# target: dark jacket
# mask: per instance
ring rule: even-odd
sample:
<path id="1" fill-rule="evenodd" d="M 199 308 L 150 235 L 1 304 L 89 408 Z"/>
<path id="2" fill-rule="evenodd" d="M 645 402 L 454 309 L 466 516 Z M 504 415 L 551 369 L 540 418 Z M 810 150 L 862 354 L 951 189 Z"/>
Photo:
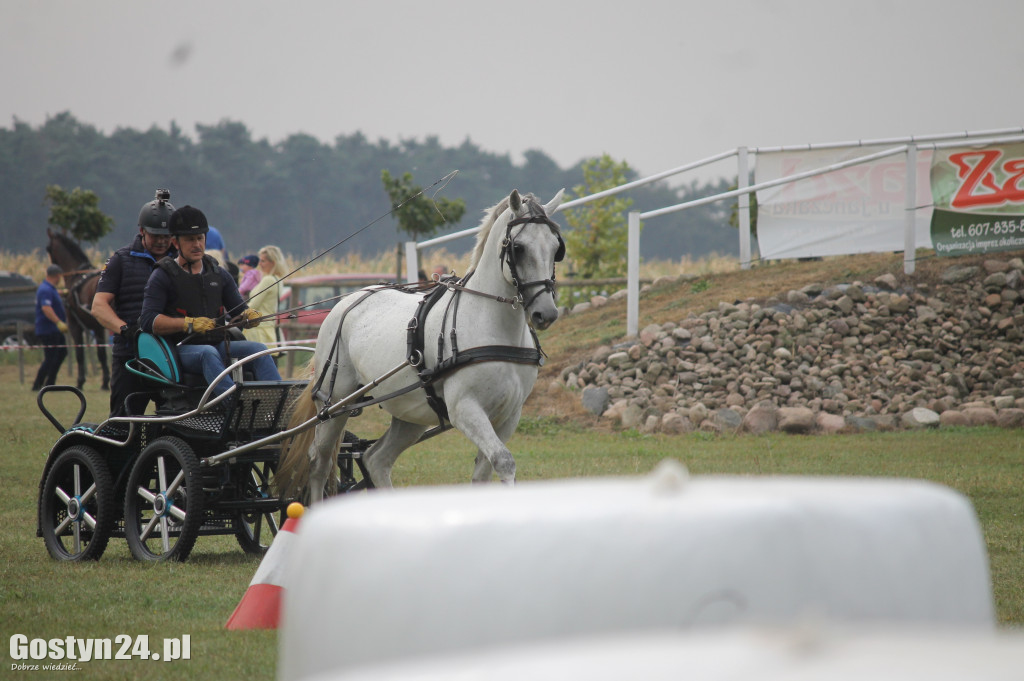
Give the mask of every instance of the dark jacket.
<path id="1" fill-rule="evenodd" d="M 145 287 L 157 262 L 153 255 L 144 249 L 141 234 L 137 234 L 131 245 L 120 248 L 111 255 L 101 273 L 96 292 L 106 292 L 114 295 L 113 308 L 120 318 L 128 324 L 137 324 L 142 310 Z M 134 347 L 120 334 L 112 334 L 113 348 L 112 352 L 115 357 L 131 357 L 134 353 Z M 175 257 L 173 248 L 169 255 Z"/>
<path id="2" fill-rule="evenodd" d="M 163 259 L 152 273 L 146 286 L 139 326 L 145 331 L 152 334 L 154 320 L 160 313 L 172 317 L 208 317 L 219 321 L 224 317 L 235 317 L 247 308 L 238 291 L 236 283 L 229 273 L 208 256 L 203 257 L 203 273 L 197 274 L 186 273 L 173 259 Z M 200 344 L 216 344 L 225 339 L 225 332 L 219 329 L 209 333 L 192 335 L 186 342 Z M 172 344 L 179 343 L 188 336 L 185 332 L 178 334 L 170 334 L 164 337 Z"/>

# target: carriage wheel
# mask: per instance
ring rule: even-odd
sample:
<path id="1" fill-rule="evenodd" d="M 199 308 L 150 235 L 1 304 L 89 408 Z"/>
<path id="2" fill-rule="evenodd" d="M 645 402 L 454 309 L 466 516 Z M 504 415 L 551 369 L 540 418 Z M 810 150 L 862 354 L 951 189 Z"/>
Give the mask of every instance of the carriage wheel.
<path id="1" fill-rule="evenodd" d="M 264 555 L 279 530 L 280 524 L 277 511 L 242 510 L 234 519 L 235 536 L 240 546 L 247 554 Z M 271 468 L 268 462 L 257 463 L 255 462 L 239 473 L 244 477 L 241 482 L 243 499 L 260 500 L 269 498 Z"/>
<path id="2" fill-rule="evenodd" d="M 54 559 L 64 561 L 98 560 L 102 556 L 113 530 L 116 508 L 111 474 L 105 461 L 94 449 L 84 446 L 73 446 L 62 453 L 53 464 L 46 477 L 39 502 L 40 525 L 47 550 Z"/>
<path id="3" fill-rule="evenodd" d="M 141 452 L 132 468 L 125 497 L 125 535 L 131 552 L 137 559 L 145 561 L 186 560 L 194 545 L 204 518 L 202 482 L 197 458 L 188 444 L 176 437 L 163 437 L 154 441 Z"/>

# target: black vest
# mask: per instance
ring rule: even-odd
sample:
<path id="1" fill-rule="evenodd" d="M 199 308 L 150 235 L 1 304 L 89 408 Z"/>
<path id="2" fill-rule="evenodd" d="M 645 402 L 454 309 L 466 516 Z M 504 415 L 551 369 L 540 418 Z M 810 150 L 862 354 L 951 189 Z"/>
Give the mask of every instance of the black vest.
<path id="1" fill-rule="evenodd" d="M 201 274 L 188 274 L 172 258 L 164 258 L 157 264 L 171 279 L 172 289 L 169 293 L 167 306 L 162 313 L 172 317 L 206 317 L 217 319 L 224 313 L 223 296 L 223 282 L 217 262 L 207 255 L 203 255 L 203 270 Z M 207 333 L 194 335 L 185 342 L 189 344 L 216 344 L 225 339 L 225 333 L 220 330 Z M 186 338 L 186 333 L 167 335 L 168 342 L 175 344 Z"/>
<path id="2" fill-rule="evenodd" d="M 145 252 L 140 234 L 136 236 L 132 244 L 115 251 L 111 258 L 119 260 L 121 273 L 120 288 L 114 292 L 114 307 L 119 317 L 128 324 L 137 324 L 143 307 L 144 289 L 153 270 L 156 266 L 156 261 L 150 254 Z M 133 356 L 134 349 L 121 334 L 114 334 L 112 338 L 114 356 Z"/>

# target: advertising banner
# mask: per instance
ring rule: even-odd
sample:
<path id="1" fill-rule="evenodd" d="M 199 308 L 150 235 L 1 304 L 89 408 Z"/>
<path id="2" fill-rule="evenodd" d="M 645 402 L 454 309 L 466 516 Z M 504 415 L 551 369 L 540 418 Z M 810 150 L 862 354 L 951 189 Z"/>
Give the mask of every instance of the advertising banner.
<path id="1" fill-rule="evenodd" d="M 763 259 L 793 258 L 904 250 L 906 155 L 894 155 L 757 192 L 757 232 L 758 248 Z M 889 149 L 895 145 L 757 153 L 755 182 L 760 183 L 803 172 L 815 170 Z M 931 247 L 929 227 L 931 221 L 929 175 L 931 151 L 919 150 L 918 159 L 915 216 L 917 247 Z"/>
<path id="2" fill-rule="evenodd" d="M 937 255 L 952 256 L 1024 249 L 1024 143 L 978 147 L 960 147 L 934 151 L 930 176 L 934 208 L 931 224 L 931 236 Z"/>

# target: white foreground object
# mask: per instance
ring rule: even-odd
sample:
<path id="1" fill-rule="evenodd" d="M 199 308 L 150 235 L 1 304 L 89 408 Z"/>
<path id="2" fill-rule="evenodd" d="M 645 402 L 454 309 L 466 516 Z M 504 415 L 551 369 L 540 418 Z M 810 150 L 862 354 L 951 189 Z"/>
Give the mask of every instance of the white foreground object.
<path id="1" fill-rule="evenodd" d="M 1024 632 L 998 633 L 955 630 L 888 630 L 869 632 L 862 630 L 827 630 L 814 633 L 786 630 L 713 629 L 687 633 L 663 633 L 543 643 L 441 657 L 406 660 L 396 665 L 381 665 L 320 673 L 309 681 L 449 681 L 453 679 L 483 681 L 665 681 L 959 681 L 1020 681 L 1024 657 Z"/>
<path id="2" fill-rule="evenodd" d="M 670 630 L 695 630 L 711 625 L 792 626 L 809 618 L 851 626 L 955 626 L 993 630 L 994 614 L 984 543 L 971 504 L 958 492 L 927 482 L 886 479 L 687 477 L 683 467 L 668 461 L 648 477 L 527 483 L 511 489 L 469 486 L 413 489 L 340 498 L 313 508 L 305 517 L 288 567 L 296 582 L 285 589 L 278 672 L 280 679 L 301 679 L 323 672 L 410 659 L 564 639 Z"/>

